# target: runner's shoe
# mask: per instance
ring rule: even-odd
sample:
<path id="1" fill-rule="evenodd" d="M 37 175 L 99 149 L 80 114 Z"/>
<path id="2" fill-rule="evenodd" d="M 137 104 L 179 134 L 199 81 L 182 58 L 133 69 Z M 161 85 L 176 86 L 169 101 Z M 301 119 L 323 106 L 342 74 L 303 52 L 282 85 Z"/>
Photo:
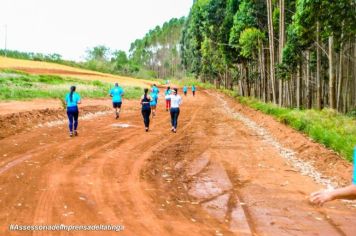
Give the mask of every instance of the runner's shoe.
<path id="1" fill-rule="evenodd" d="M 73 137 L 73 133 L 71 131 L 69 134 L 70 137 Z"/>
<path id="2" fill-rule="evenodd" d="M 149 128 L 147 127 L 146 126 L 145 131 L 148 132 Z"/>
<path id="3" fill-rule="evenodd" d="M 78 136 L 78 133 L 75 129 L 74 134 L 74 136 Z"/>

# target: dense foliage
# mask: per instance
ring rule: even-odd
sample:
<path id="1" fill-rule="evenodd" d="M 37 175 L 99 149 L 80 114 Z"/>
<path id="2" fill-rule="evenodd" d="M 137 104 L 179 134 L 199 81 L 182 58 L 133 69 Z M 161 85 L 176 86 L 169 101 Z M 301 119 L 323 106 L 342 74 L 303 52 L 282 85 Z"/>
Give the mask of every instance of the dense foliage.
<path id="1" fill-rule="evenodd" d="M 181 45 L 182 64 L 188 72 L 193 74 L 196 78 L 213 83 L 219 88 L 222 84 L 226 88 L 235 89 L 243 96 L 254 96 L 266 102 L 271 101 L 282 106 L 302 108 L 318 108 L 329 107 L 346 113 L 356 108 L 356 2 L 352 0 L 329 1 L 325 0 L 195 0 L 186 21 L 182 32 Z"/>

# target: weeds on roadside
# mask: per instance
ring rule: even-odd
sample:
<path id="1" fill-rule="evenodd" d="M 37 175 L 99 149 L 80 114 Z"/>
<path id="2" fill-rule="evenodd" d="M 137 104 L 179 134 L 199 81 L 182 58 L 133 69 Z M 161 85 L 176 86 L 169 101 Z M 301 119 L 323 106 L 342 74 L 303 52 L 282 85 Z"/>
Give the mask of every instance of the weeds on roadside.
<path id="1" fill-rule="evenodd" d="M 57 98 L 62 99 L 68 91 L 71 85 L 77 85 L 77 90 L 83 98 L 98 98 L 107 97 L 112 84 L 96 80 L 97 81 L 88 81 L 67 77 L 63 77 L 52 75 L 31 75 L 21 72 L 10 70 L 0 70 L 0 100 L 22 100 L 38 98 Z M 139 98 L 142 92 L 140 87 L 125 87 L 125 98 L 130 99 Z"/>

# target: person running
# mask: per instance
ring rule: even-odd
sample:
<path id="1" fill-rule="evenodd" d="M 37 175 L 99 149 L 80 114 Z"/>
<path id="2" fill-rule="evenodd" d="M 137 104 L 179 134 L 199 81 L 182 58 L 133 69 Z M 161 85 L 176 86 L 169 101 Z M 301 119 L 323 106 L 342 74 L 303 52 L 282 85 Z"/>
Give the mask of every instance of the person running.
<path id="1" fill-rule="evenodd" d="M 150 97 L 151 97 L 150 104 L 151 109 L 152 113 L 152 117 L 154 117 L 156 114 L 156 108 L 158 101 L 158 94 L 154 92 L 151 92 Z"/>
<path id="2" fill-rule="evenodd" d="M 172 128 L 171 129 L 172 132 L 176 133 L 178 121 L 178 118 L 180 111 L 179 107 L 182 103 L 182 99 L 180 95 L 178 95 L 178 89 L 176 88 L 174 88 L 173 93 L 174 94 L 170 95 L 171 99 L 171 107 L 170 111 Z"/>
<path id="3" fill-rule="evenodd" d="M 165 92 L 166 109 L 167 112 L 170 108 L 171 106 L 171 97 L 170 99 L 171 91 L 170 86 L 168 86 Z"/>
<path id="4" fill-rule="evenodd" d="M 193 85 L 191 89 L 192 89 L 192 93 L 194 97 L 195 95 L 196 89 L 197 88 Z"/>
<path id="5" fill-rule="evenodd" d="M 151 91 L 153 93 L 159 94 L 159 90 L 157 86 L 155 85 L 157 84 L 153 84 Z"/>
<path id="6" fill-rule="evenodd" d="M 145 130 L 147 133 L 149 129 L 150 119 L 151 109 L 150 104 L 151 98 L 148 94 L 148 90 L 146 87 L 144 90 L 144 94 L 141 98 L 141 103 L 142 107 L 141 112 L 144 120 Z"/>
<path id="7" fill-rule="evenodd" d="M 78 134 L 77 130 L 78 124 L 78 117 L 79 115 L 78 104 L 82 103 L 81 102 L 81 98 L 79 94 L 75 92 L 76 88 L 75 86 L 71 86 L 70 88 L 70 92 L 65 96 L 65 101 L 67 108 L 67 114 L 69 122 L 69 126 L 70 136 L 71 138 L 73 135 L 73 133 L 76 137 Z M 74 133 L 73 132 L 74 129 Z"/>
<path id="8" fill-rule="evenodd" d="M 112 97 L 113 107 L 115 109 L 116 119 L 120 118 L 119 117 L 120 112 L 122 103 L 122 96 L 124 96 L 124 90 L 117 84 L 119 83 L 115 83 L 115 87 L 109 91 L 111 92 L 108 94 Z"/>
<path id="9" fill-rule="evenodd" d="M 186 97 L 188 90 L 188 89 L 186 85 L 183 87 L 183 92 Z"/>

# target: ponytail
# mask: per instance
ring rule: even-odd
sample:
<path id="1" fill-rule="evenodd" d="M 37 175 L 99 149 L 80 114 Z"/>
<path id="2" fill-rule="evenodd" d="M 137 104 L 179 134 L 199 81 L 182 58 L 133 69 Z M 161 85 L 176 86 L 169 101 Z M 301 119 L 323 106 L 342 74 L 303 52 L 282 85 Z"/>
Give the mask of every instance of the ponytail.
<path id="1" fill-rule="evenodd" d="M 74 101 L 73 100 L 73 93 L 75 92 L 76 88 L 75 86 L 71 86 L 70 91 L 70 102 Z"/>
<path id="2" fill-rule="evenodd" d="M 148 90 L 148 88 L 145 88 L 144 91 L 144 98 L 147 98 Z"/>

